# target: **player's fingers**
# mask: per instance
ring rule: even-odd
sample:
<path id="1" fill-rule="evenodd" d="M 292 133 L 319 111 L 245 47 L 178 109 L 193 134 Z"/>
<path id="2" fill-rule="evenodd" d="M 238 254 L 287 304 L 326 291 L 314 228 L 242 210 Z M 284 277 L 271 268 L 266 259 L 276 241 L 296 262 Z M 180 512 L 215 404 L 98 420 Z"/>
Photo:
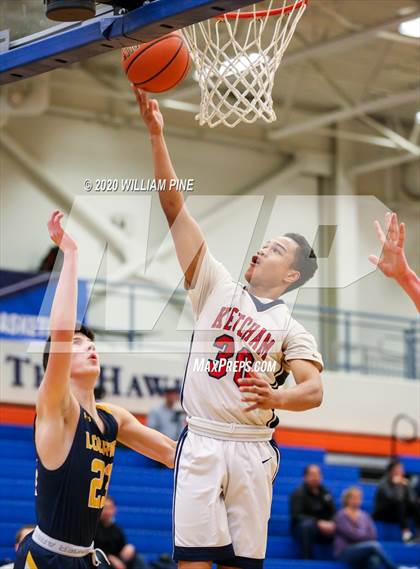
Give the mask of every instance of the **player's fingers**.
<path id="1" fill-rule="evenodd" d="M 54 216 L 52 221 L 52 225 L 54 229 L 56 229 L 59 217 L 61 212 L 58 210 L 57 209 L 54 213 Z"/>
<path id="2" fill-rule="evenodd" d="M 267 383 L 263 381 L 259 382 L 258 383 L 255 379 L 250 381 L 245 382 L 247 383 L 240 381 L 239 384 L 240 391 L 255 392 L 263 393 L 267 385 Z"/>
<path id="3" fill-rule="evenodd" d="M 266 383 L 266 381 L 259 375 L 255 372 L 251 370 L 248 373 L 250 381 L 257 385 L 265 385 Z"/>
<path id="4" fill-rule="evenodd" d="M 391 213 L 388 231 L 389 240 L 390 238 L 393 242 L 397 241 L 399 236 L 398 235 L 399 231 L 398 230 L 397 218 L 395 213 Z"/>
<path id="5" fill-rule="evenodd" d="M 146 111 L 147 113 L 148 105 L 148 99 L 146 93 L 140 89 L 134 86 L 133 85 L 134 88 L 137 100 L 140 106 L 140 109 L 143 115 Z"/>
<path id="6" fill-rule="evenodd" d="M 245 403 L 257 403 L 259 400 L 259 396 L 255 395 L 249 395 L 241 398 L 241 401 Z"/>
<path id="7" fill-rule="evenodd" d="M 247 377 L 239 380 L 239 382 L 240 384 L 245 386 L 248 385 L 258 385 L 259 383 L 259 378 L 257 377 Z"/>
<path id="8" fill-rule="evenodd" d="M 57 210 L 54 210 L 50 215 L 48 220 L 47 223 L 48 228 L 51 228 L 52 224 L 53 224 L 54 216 Z"/>
<path id="9" fill-rule="evenodd" d="M 381 226 L 378 220 L 375 220 L 374 223 L 375 230 L 379 240 L 382 245 L 385 243 L 386 238 Z"/>
<path id="10" fill-rule="evenodd" d="M 131 84 L 131 88 L 134 94 L 138 104 L 141 106 L 142 103 L 141 98 L 139 91 L 139 89 L 133 84 Z"/>
<path id="11" fill-rule="evenodd" d="M 244 393 L 248 393 L 261 395 L 265 395 L 266 392 L 264 388 L 256 386 L 250 386 L 246 387 L 240 387 L 240 391 Z"/>
<path id="12" fill-rule="evenodd" d="M 240 387 L 245 387 L 254 385 L 254 384 L 253 380 L 245 379 L 240 379 L 239 382 Z"/>
<path id="13" fill-rule="evenodd" d="M 259 380 L 261 380 L 261 376 L 256 372 L 251 369 L 249 372 L 249 376 L 252 378 Z"/>
<path id="14" fill-rule="evenodd" d="M 142 100 L 144 105 L 147 112 L 150 112 L 151 108 L 150 100 L 146 92 L 142 90 L 140 90 Z"/>
<path id="15" fill-rule="evenodd" d="M 379 258 L 377 256 L 373 255 L 369 255 L 368 259 L 373 265 L 377 266 L 379 262 Z"/>
<path id="16" fill-rule="evenodd" d="M 57 230 L 57 218 L 58 214 L 55 214 L 52 222 L 52 230 L 55 231 Z"/>
<path id="17" fill-rule="evenodd" d="M 405 238 L 406 234 L 405 223 L 401 223 L 399 229 L 399 236 L 397 246 L 401 248 L 404 248 Z"/>
<path id="18" fill-rule="evenodd" d="M 243 409 L 245 410 L 243 411 L 248 412 L 258 409 L 258 404 L 255 404 L 248 406 Z"/>

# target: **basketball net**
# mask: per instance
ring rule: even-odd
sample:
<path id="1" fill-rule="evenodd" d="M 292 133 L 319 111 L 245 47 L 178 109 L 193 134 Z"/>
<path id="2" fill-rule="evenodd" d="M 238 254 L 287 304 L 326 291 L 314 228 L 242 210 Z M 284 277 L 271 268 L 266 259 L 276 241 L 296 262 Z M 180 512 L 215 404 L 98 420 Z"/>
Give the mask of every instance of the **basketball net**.
<path id="1" fill-rule="evenodd" d="M 308 0 L 270 0 L 266 10 L 262 11 L 254 4 L 251 11 L 240 10 L 198 23 L 183 30 L 196 70 L 196 75 L 201 91 L 200 111 L 196 117 L 200 124 L 212 127 L 222 124 L 228 127 L 234 127 L 241 122 L 252 123 L 261 118 L 269 123 L 277 120 L 273 107 L 272 92 L 275 73 L 290 42 L 297 25 L 305 10 Z M 275 26 L 268 26 L 269 19 Z"/>

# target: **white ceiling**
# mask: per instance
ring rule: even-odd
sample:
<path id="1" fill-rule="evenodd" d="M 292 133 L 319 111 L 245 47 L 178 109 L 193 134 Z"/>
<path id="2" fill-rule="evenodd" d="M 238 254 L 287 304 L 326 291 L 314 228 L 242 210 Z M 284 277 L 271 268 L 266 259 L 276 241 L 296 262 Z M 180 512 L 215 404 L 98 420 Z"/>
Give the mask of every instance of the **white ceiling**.
<path id="1" fill-rule="evenodd" d="M 419 126 L 414 122 L 415 113 L 420 110 L 420 40 L 405 37 L 398 33 L 398 23 L 420 14 L 420 0 L 311 0 L 277 73 L 273 94 L 277 116 L 276 122 L 269 124 L 260 121 L 253 125 L 240 125 L 233 129 L 218 127 L 212 130 L 198 125 L 194 115 L 200 100 L 200 92 L 192 70 L 181 86 L 158 97 L 164 110 L 167 127 L 191 138 L 225 141 L 283 155 L 311 151 L 328 153 L 337 136 L 353 141 L 373 161 L 384 160 L 398 163 L 411 162 L 419 156 Z M 58 115 L 84 117 L 113 124 L 138 124 L 137 109 L 120 65 L 120 53 L 114 52 L 49 73 L 50 102 L 48 112 Z M 39 27 L 39 5 L 30 20 L 34 0 L 18 3 L 7 0 L 2 5 L 8 7 L 8 19 L 14 26 Z M 16 91 L 28 89 L 28 81 L 9 86 L 9 98 L 17 95 Z M 29 11 L 24 23 L 18 4 L 24 4 Z M 270 25 L 274 26 L 276 17 L 272 16 Z"/>

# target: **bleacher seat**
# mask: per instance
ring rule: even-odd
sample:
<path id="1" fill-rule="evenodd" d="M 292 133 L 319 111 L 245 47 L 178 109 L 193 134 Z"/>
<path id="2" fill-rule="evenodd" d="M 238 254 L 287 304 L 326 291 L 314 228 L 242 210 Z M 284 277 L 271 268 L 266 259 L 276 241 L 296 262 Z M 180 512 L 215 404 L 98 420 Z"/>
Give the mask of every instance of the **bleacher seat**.
<path id="1" fill-rule="evenodd" d="M 378 539 L 381 541 L 394 541 L 396 542 L 401 541 L 401 529 L 399 525 L 395 524 L 376 521 L 375 524 L 377 531 Z"/>
<path id="2" fill-rule="evenodd" d="M 24 426 L 9 425 L 5 424 L 0 424 L 0 440 L 15 441 L 21 440 L 33 442 L 33 433 L 32 428 Z"/>
<path id="3" fill-rule="evenodd" d="M 418 457 L 412 457 L 402 456 L 404 457 L 400 457 L 402 463 L 403 463 L 405 470 L 408 474 L 420 474 L 420 458 Z"/>
<path id="4" fill-rule="evenodd" d="M 109 493 L 114 497 L 118 506 L 118 521 L 126 530 L 127 537 L 148 560 L 155 559 L 161 552 L 172 552 L 172 502 L 173 472 L 157 466 L 153 461 L 124 448 L 118 448 Z M 319 464 L 322 468 L 325 484 L 331 491 L 339 508 L 341 492 L 350 485 L 358 484 L 364 492 L 364 507 L 371 511 L 376 485 L 372 484 L 359 484 L 359 468 L 324 464 L 325 452 L 321 449 L 308 449 L 293 447 L 281 448 L 281 462 L 280 471 L 273 487 L 273 500 L 272 515 L 269 525 L 269 536 L 266 569 L 290 569 L 293 558 L 293 569 L 344 569 L 344 565 L 331 560 L 331 547 L 318 548 L 318 554 L 324 561 L 297 561 L 297 547 L 289 532 L 289 495 L 302 481 L 303 468 L 309 463 Z M 22 525 L 35 522 L 34 501 L 34 486 L 35 468 L 32 429 L 28 428 L 0 425 L 0 454 L 2 458 L 0 472 L 0 558 L 13 557 L 13 543 L 16 530 Z M 401 541 L 398 527 L 388 524 L 378 524 L 378 534 L 386 549 L 397 563 L 414 564 L 420 557 L 420 545 L 406 546 Z M 406 463 L 417 469 L 417 461 Z"/>

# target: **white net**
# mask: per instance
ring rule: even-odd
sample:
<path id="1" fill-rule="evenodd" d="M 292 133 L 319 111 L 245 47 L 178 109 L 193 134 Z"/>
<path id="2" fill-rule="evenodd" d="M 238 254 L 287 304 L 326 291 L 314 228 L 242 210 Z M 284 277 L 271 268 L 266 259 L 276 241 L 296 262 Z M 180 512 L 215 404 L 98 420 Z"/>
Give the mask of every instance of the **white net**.
<path id="1" fill-rule="evenodd" d="M 261 4 L 252 6 L 249 17 L 244 18 L 243 10 L 236 10 L 230 17 L 226 15 L 201 22 L 183 30 L 196 70 L 196 75 L 201 91 L 201 100 L 200 111 L 196 118 L 203 125 L 214 127 L 220 124 L 233 128 L 240 122 L 252 123 L 259 119 L 271 122 L 277 120 L 273 107 L 272 92 L 275 73 L 289 44 L 298 23 L 306 8 L 307 0 L 271 0 L 265 3 L 264 14 L 261 14 Z"/>

